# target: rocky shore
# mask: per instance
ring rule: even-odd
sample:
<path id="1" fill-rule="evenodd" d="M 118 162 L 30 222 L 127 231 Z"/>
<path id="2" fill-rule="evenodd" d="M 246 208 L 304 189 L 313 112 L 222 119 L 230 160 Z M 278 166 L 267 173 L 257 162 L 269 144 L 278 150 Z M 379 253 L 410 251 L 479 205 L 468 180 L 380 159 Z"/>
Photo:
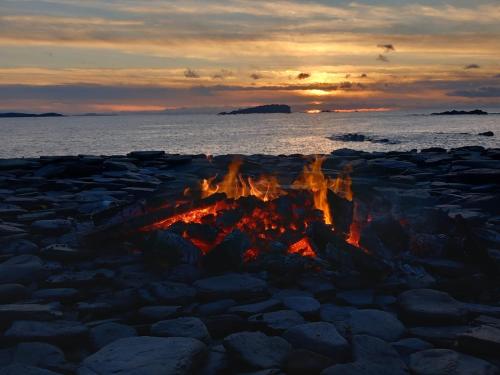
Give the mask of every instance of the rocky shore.
<path id="1" fill-rule="evenodd" d="M 347 247 L 330 238 L 321 243 L 321 235 L 311 234 L 317 256 L 309 257 L 281 252 L 270 260 L 245 261 L 241 256 L 222 272 L 181 261 L 174 265 L 134 247 L 132 242 L 111 235 L 118 233 L 115 213 L 132 212 L 138 205 L 168 204 L 186 195 L 187 189 L 196 190 L 201 179 L 224 174 L 234 156 L 170 155 L 160 151 L 133 152 L 125 156 L 50 156 L 37 158 L 0 160 L 0 374 L 261 374 L 418 374 L 461 374 L 494 375 L 500 371 L 500 149 L 465 147 L 448 151 L 440 148 L 403 152 L 373 153 L 343 149 L 324 156 L 323 171 L 328 176 L 338 176 L 349 165 L 355 202 L 372 207 L 369 221 L 361 234 L 360 247 Z M 276 156 L 254 155 L 241 157 L 246 175 L 273 174 L 284 186 L 303 169 L 306 162 L 303 155 Z M 113 228 L 108 238 L 101 228 Z"/>

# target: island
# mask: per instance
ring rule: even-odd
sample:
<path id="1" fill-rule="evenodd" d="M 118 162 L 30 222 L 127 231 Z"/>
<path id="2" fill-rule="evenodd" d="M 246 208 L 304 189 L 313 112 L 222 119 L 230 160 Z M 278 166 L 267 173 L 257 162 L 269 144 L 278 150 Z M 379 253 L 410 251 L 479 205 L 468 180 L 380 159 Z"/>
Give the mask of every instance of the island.
<path id="1" fill-rule="evenodd" d="M 7 113 L 0 113 L 0 118 L 16 118 L 37 117 L 61 117 L 65 116 L 63 114 L 55 113 L 46 113 L 38 114 L 24 113 L 11 112 Z"/>
<path id="2" fill-rule="evenodd" d="M 431 113 L 431 115 L 488 115 L 488 112 L 487 112 L 477 109 L 469 111 L 459 110 L 461 111 L 455 110 L 442 112 L 436 113 Z"/>
<path id="3" fill-rule="evenodd" d="M 247 114 L 268 113 L 266 114 L 273 113 L 291 113 L 291 109 L 290 106 L 283 104 L 271 104 L 269 105 L 264 105 L 253 107 L 240 109 L 229 112 L 221 112 L 217 114 L 222 115 L 228 115 Z"/>

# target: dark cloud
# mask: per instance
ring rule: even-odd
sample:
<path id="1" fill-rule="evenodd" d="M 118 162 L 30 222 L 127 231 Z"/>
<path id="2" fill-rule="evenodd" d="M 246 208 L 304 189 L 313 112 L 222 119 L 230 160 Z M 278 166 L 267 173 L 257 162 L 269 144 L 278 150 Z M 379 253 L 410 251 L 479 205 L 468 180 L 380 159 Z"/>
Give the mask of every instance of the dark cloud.
<path id="1" fill-rule="evenodd" d="M 395 51 L 395 48 L 393 44 L 378 44 L 377 46 L 378 48 L 382 48 L 384 49 L 384 53 L 388 53 L 392 51 Z"/>
<path id="2" fill-rule="evenodd" d="M 466 90 L 458 90 L 450 92 L 446 95 L 453 96 L 473 98 L 495 98 L 500 97 L 500 87 L 489 86 L 491 87 L 480 87 L 476 89 Z"/>
<path id="3" fill-rule="evenodd" d="M 379 54 L 377 58 L 378 61 L 385 62 L 389 62 L 389 59 L 385 56 L 381 54 Z"/>
<path id="4" fill-rule="evenodd" d="M 187 68 L 184 72 L 184 76 L 187 78 L 200 78 L 200 75 L 195 71 L 189 68 Z"/>
<path id="5" fill-rule="evenodd" d="M 481 67 L 477 64 L 468 64 L 470 65 L 467 65 L 463 68 L 466 69 L 478 69 Z"/>
<path id="6" fill-rule="evenodd" d="M 296 78 L 300 80 L 306 79 L 310 77 L 310 75 L 311 74 L 302 72 L 298 74 Z"/>
<path id="7" fill-rule="evenodd" d="M 339 88 L 343 90 L 347 90 L 352 88 L 353 86 L 352 82 L 346 81 L 345 82 L 341 82 L 339 85 Z"/>
<path id="8" fill-rule="evenodd" d="M 366 78 L 369 76 L 365 73 L 364 73 L 360 75 L 360 78 Z"/>
<path id="9" fill-rule="evenodd" d="M 492 77 L 494 78 L 500 78 L 500 74 L 497 74 Z"/>
<path id="10" fill-rule="evenodd" d="M 351 77 L 351 74 L 349 73 L 345 75 L 346 80 L 347 79 Z"/>
<path id="11" fill-rule="evenodd" d="M 234 76 L 234 74 L 232 71 L 224 69 L 223 68 L 220 72 L 216 73 L 213 75 L 212 76 L 213 79 L 225 79 L 225 78 Z"/>
<path id="12" fill-rule="evenodd" d="M 259 73 L 253 73 L 250 75 L 250 79 L 251 78 L 254 80 L 258 80 L 262 78 L 264 78 L 262 77 L 264 76 Z"/>

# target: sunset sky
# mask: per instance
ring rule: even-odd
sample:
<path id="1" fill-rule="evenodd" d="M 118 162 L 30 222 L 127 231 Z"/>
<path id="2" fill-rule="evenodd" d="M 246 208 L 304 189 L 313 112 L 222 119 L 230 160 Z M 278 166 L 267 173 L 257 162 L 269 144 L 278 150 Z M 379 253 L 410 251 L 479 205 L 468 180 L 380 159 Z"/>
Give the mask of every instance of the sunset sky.
<path id="1" fill-rule="evenodd" d="M 295 110 L 371 108 L 401 109 L 450 108 L 500 108 L 500 2 L 496 0 L 413 1 L 403 0 L 339 1 L 293 1 L 227 0 L 223 1 L 111 0 L 0 0 L 0 110 L 74 113 L 124 111 L 149 111 L 184 108 L 209 112 L 214 108 L 230 108 L 270 103 L 291 104 Z"/>

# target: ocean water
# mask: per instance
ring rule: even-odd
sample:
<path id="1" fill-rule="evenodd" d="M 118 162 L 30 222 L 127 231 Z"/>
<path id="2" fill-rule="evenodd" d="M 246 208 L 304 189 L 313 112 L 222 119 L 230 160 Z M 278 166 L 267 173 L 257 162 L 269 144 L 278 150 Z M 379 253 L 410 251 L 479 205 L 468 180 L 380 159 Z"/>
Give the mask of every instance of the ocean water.
<path id="1" fill-rule="evenodd" d="M 169 153 L 196 154 L 202 153 L 215 155 L 229 153 L 252 154 L 260 153 L 275 154 L 285 154 L 300 153 L 304 154 L 327 153 L 340 148 L 348 148 L 375 151 L 422 149 L 433 146 L 452 148 L 468 145 L 481 145 L 485 147 L 500 147 L 500 115 L 476 116 L 426 116 L 400 112 L 368 113 L 272 114 L 238 115 L 234 116 L 200 115 L 131 115 L 109 116 L 77 116 L 57 118 L 0 118 L 0 157 L 28 157 L 44 155 L 107 154 L 124 154 L 134 150 L 164 150 Z M 347 133 L 359 133 L 376 140 L 387 139 L 387 143 L 361 142 L 346 142 L 329 139 Z M 487 131 L 494 131 L 495 137 L 480 136 L 476 134 Z"/>

